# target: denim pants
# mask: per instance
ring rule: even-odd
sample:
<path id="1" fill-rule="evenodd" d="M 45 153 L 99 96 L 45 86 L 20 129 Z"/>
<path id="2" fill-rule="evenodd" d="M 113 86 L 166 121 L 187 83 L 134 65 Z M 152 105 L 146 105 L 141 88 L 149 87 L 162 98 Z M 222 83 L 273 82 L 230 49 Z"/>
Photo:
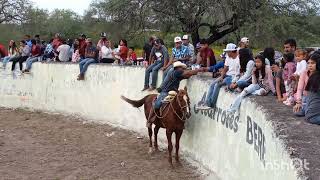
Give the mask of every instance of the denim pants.
<path id="1" fill-rule="evenodd" d="M 156 62 L 148 67 L 145 72 L 145 76 L 144 87 L 149 87 L 149 85 L 150 73 L 152 76 L 152 80 L 151 85 L 152 87 L 156 87 L 156 85 L 158 77 L 158 71 L 163 67 L 163 63 L 160 61 L 156 61 Z"/>
<path id="2" fill-rule="evenodd" d="M 317 116 L 313 117 L 309 119 L 305 120 L 308 122 L 314 124 L 320 125 L 320 116 Z"/>
<path id="3" fill-rule="evenodd" d="M 306 110 L 307 106 L 307 98 L 308 97 L 304 96 L 302 98 L 302 106 L 300 110 L 300 111 L 293 113 L 297 116 L 300 117 L 304 117 L 305 115 Z"/>
<path id="4" fill-rule="evenodd" d="M 209 72 L 216 72 L 220 69 L 224 67 L 224 61 L 222 61 L 218 62 L 218 63 L 214 65 L 209 67 Z"/>
<path id="5" fill-rule="evenodd" d="M 98 63 L 99 62 L 95 59 L 91 58 L 85 58 L 87 59 L 82 59 L 79 64 L 80 70 L 80 74 L 85 74 L 85 73 L 87 70 L 89 65 L 94 63 Z"/>
<path id="6" fill-rule="evenodd" d="M 12 60 L 12 57 L 8 56 L 7 56 L 3 58 L 3 63 L 2 61 L 3 64 L 4 69 L 5 68 L 7 63 Z"/>
<path id="7" fill-rule="evenodd" d="M 218 79 L 215 79 L 210 86 L 209 90 L 207 94 L 206 105 L 210 107 L 215 107 L 218 97 L 220 89 L 223 85 L 230 85 L 232 81 L 232 77 L 230 76 L 226 76 L 221 83 Z"/>
<path id="8" fill-rule="evenodd" d="M 173 65 L 170 65 L 163 73 L 163 80 L 164 82 L 168 74 L 170 74 L 170 72 L 174 70 Z"/>
<path id="9" fill-rule="evenodd" d="M 39 57 L 29 57 L 26 62 L 26 70 L 30 70 L 32 66 L 33 63 L 38 61 Z"/>
<path id="10" fill-rule="evenodd" d="M 266 90 L 262 88 L 257 84 L 252 84 L 250 85 L 243 90 L 237 97 L 233 103 L 230 108 L 230 111 L 234 111 L 233 112 L 237 111 L 240 107 L 242 101 L 244 97 L 245 97 L 250 94 L 257 95 L 262 95 L 264 91 Z"/>
<path id="11" fill-rule="evenodd" d="M 240 89 L 243 89 L 249 86 L 250 84 L 252 84 L 247 81 L 239 81 L 238 80 L 237 85 Z"/>
<path id="12" fill-rule="evenodd" d="M 166 97 L 168 96 L 168 92 L 161 92 L 160 94 L 155 101 L 154 108 L 156 109 L 160 109 L 160 108 L 162 104 L 162 100 Z"/>

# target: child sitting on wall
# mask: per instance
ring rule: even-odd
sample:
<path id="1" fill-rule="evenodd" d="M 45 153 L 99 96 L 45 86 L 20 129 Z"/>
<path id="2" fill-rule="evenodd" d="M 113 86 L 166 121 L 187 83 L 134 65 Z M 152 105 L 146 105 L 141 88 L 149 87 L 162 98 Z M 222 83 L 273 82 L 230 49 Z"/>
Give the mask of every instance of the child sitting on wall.
<path id="1" fill-rule="evenodd" d="M 130 47 L 128 53 L 128 57 L 126 63 L 128 65 L 134 64 L 132 65 L 137 65 L 137 56 L 134 50 L 134 47 Z"/>
<path id="2" fill-rule="evenodd" d="M 293 105 L 294 101 L 294 73 L 296 70 L 296 66 L 294 62 L 294 60 L 295 58 L 293 53 L 286 53 L 288 54 L 284 54 L 283 59 L 284 57 L 284 64 L 285 62 L 283 73 L 283 78 L 286 92 L 285 97 L 286 100 L 282 102 L 286 105 L 289 106 Z"/>

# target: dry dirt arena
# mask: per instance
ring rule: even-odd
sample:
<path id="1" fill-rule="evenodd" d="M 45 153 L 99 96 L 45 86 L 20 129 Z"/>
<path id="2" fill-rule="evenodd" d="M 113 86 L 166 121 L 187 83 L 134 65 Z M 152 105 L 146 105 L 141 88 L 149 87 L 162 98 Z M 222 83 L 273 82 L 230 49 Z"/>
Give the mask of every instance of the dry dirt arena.
<path id="1" fill-rule="evenodd" d="M 79 179 L 108 179 L 113 180 L 122 179 L 127 180 L 140 179 L 159 179 L 174 180 L 181 179 L 185 180 L 190 179 L 205 179 L 205 175 L 199 173 L 196 167 L 193 167 L 183 160 L 182 161 L 183 166 L 173 169 L 169 168 L 167 160 L 167 154 L 163 151 L 152 156 L 147 153 L 148 149 L 148 140 L 145 136 L 142 140 L 137 138 L 138 134 L 104 125 L 100 125 L 91 123 L 86 123 L 75 117 L 70 117 L 59 115 L 54 115 L 41 112 L 31 112 L 23 110 L 13 110 L 0 108 L 0 179 L 29 179 L 33 180 L 42 179 L 57 180 L 64 179 L 68 180 Z"/>

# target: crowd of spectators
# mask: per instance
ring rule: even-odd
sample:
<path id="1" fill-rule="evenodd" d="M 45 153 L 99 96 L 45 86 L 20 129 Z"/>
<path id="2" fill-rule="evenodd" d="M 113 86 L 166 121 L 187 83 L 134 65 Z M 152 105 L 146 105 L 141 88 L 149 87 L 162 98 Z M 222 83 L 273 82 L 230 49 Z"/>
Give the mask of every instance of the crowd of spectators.
<path id="1" fill-rule="evenodd" d="M 83 34 L 79 35 L 78 39 L 63 39 L 59 33 L 55 34 L 54 38 L 47 42 L 42 40 L 39 35 L 35 35 L 33 39 L 28 35 L 17 44 L 14 40 L 9 41 L 7 49 L 4 45 L 0 44 L 0 56 L 5 70 L 8 62 L 12 62 L 12 71 L 18 71 L 14 69 L 19 61 L 20 73 L 30 73 L 33 63 L 40 62 L 67 62 L 78 63 L 80 71 L 77 80 L 85 80 L 85 74 L 90 64 L 99 63 L 109 63 L 121 65 L 140 65 L 146 67 L 145 74 L 144 85 L 142 91 L 152 91 L 156 90 L 160 92 L 167 87 L 157 84 L 159 70 L 163 72 L 163 82 L 170 83 L 171 74 L 174 70 L 174 64 L 179 61 L 179 66 L 184 65 L 190 69 L 197 69 L 201 68 L 201 72 L 204 71 L 212 72 L 214 79 L 204 100 L 197 104 L 196 108 L 204 110 L 215 107 L 221 87 L 230 92 L 239 93 L 236 99 L 230 104 L 229 113 L 236 113 L 239 109 L 244 98 L 250 95 L 267 96 L 275 96 L 277 101 L 289 106 L 293 106 L 293 113 L 298 116 L 305 116 L 308 122 L 320 125 L 320 51 L 312 49 L 299 49 L 295 40 L 291 39 L 286 40 L 283 45 L 283 55 L 271 47 L 265 48 L 262 52 L 254 54 L 250 46 L 249 38 L 245 37 L 241 39 L 239 43 L 228 43 L 220 56 L 216 56 L 213 50 L 209 45 L 208 41 L 203 39 L 196 43 L 192 44 L 188 35 L 178 36 L 173 39 L 174 45 L 170 54 L 162 39 L 154 37 L 150 37 L 143 47 L 143 52 L 140 57 L 137 57 L 134 47 L 129 47 L 126 39 L 121 39 L 116 47 L 107 37 L 106 32 L 100 33 L 100 40 L 95 44 L 92 39 Z M 26 61 L 24 69 L 22 65 Z"/>

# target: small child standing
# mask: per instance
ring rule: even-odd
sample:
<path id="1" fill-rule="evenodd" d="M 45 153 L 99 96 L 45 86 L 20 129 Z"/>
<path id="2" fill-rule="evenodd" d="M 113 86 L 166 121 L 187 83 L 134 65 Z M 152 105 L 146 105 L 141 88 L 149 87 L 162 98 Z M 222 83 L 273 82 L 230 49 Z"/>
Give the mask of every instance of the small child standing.
<path id="1" fill-rule="evenodd" d="M 286 99 L 283 103 L 288 106 L 289 106 L 293 105 L 294 101 L 294 82 L 292 79 L 293 75 L 294 77 L 294 73 L 296 70 L 296 66 L 294 62 L 295 57 L 293 53 L 286 53 L 288 54 L 284 54 L 283 59 L 284 57 L 285 64 L 283 72 L 283 77 L 286 93 Z"/>
<path id="2" fill-rule="evenodd" d="M 133 63 L 133 65 L 137 65 L 137 56 L 134 50 L 134 47 L 130 47 L 128 53 L 127 63 L 128 62 Z"/>
<path id="3" fill-rule="evenodd" d="M 295 51 L 296 61 L 297 62 L 297 66 L 296 70 L 294 74 L 295 80 L 297 82 L 299 81 L 299 77 L 307 68 L 307 61 L 306 63 L 307 56 L 307 52 L 304 50 L 299 49 Z"/>

